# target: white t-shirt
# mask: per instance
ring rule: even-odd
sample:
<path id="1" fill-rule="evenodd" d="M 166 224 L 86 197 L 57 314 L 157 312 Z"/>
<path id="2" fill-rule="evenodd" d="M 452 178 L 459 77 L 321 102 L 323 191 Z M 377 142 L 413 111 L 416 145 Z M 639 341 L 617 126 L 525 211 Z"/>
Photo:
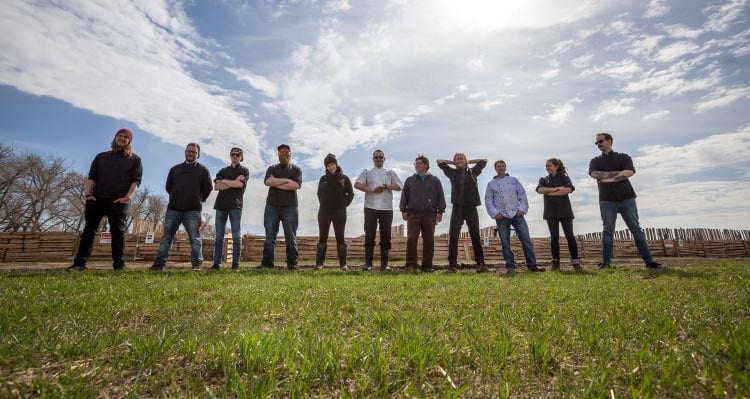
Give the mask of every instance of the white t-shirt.
<path id="1" fill-rule="evenodd" d="M 369 188 L 373 189 L 384 184 L 393 185 L 397 185 L 400 189 L 403 184 L 395 172 L 382 168 L 374 167 L 370 169 L 366 169 L 357 177 L 356 182 L 360 183 Z M 379 193 L 371 192 L 365 192 L 365 208 L 380 210 L 393 210 L 393 194 L 391 189 L 386 189 Z"/>

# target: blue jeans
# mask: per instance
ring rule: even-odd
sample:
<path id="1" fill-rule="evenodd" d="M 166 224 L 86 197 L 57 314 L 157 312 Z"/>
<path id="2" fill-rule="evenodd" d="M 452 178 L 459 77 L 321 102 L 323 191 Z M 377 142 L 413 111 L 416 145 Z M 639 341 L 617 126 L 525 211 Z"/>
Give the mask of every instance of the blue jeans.
<path id="1" fill-rule="evenodd" d="M 262 264 L 272 265 L 275 257 L 276 237 L 279 230 L 279 223 L 281 223 L 284 230 L 284 234 L 286 247 L 286 261 L 288 266 L 296 264 L 298 260 L 298 254 L 296 236 L 296 232 L 298 225 L 298 206 L 281 207 L 277 207 L 266 205 L 264 213 L 265 240 L 263 247 Z"/>
<path id="2" fill-rule="evenodd" d="M 645 262 L 649 262 L 653 261 L 644 232 L 639 225 L 637 207 L 635 198 L 622 201 L 599 201 L 601 215 L 603 223 L 602 246 L 602 259 L 603 263 L 610 263 L 613 256 L 614 233 L 615 229 L 617 215 L 619 212 L 632 234 L 637 248 L 640 255 Z"/>
<path id="3" fill-rule="evenodd" d="M 241 230 L 241 224 L 242 208 L 235 208 L 228 210 L 221 210 L 217 209 L 215 213 L 215 229 L 216 237 L 214 251 L 214 259 L 213 263 L 216 265 L 221 265 L 223 261 L 224 238 L 226 227 L 227 219 L 229 219 L 233 241 L 232 260 L 232 264 L 239 264 L 241 256 L 242 247 Z"/>
<path id="4" fill-rule="evenodd" d="M 165 217 L 163 234 L 161 238 L 158 253 L 156 259 L 156 263 L 165 264 L 170 256 L 173 242 L 178 229 L 181 223 L 187 232 L 189 237 L 191 248 L 191 264 L 195 265 L 199 265 L 203 262 L 202 249 L 202 240 L 201 233 L 199 229 L 201 218 L 200 211 L 180 211 L 168 208 Z"/>
<path id="5" fill-rule="evenodd" d="M 497 230 L 502 244 L 503 256 L 506 264 L 506 268 L 515 268 L 515 262 L 510 243 L 510 227 L 513 226 L 522 245 L 527 267 L 532 267 L 537 265 L 536 258 L 534 252 L 533 244 L 531 240 L 528 226 L 523 216 L 515 216 L 512 218 L 504 218 L 497 221 Z"/>

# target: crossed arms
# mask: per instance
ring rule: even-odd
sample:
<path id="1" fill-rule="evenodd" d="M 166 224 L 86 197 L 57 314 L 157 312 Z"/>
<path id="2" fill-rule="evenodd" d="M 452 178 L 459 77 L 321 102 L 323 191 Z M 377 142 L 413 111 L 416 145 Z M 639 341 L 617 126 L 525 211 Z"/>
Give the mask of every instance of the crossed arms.
<path id="1" fill-rule="evenodd" d="M 296 190 L 300 188 L 299 184 L 293 180 L 286 178 L 277 178 L 271 175 L 265 180 L 264 184 L 270 187 L 274 187 L 278 189 L 290 191 Z"/>
<path id="2" fill-rule="evenodd" d="M 601 183 L 611 183 L 623 181 L 634 175 L 634 171 L 630 170 L 624 170 L 620 171 L 590 171 L 589 175 L 596 180 Z"/>

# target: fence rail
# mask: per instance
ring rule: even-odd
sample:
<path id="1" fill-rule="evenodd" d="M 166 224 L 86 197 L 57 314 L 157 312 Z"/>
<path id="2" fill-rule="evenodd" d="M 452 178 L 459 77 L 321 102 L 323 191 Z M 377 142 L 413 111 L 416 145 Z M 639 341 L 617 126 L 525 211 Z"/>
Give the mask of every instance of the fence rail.
<path id="1" fill-rule="evenodd" d="M 750 231 L 706 229 L 646 229 L 649 247 L 654 256 L 661 257 L 689 256 L 694 257 L 750 257 Z M 21 261 L 39 262 L 72 260 L 78 245 L 79 236 L 74 233 L 45 232 L 41 233 L 0 233 L 0 262 Z M 153 243 L 145 243 L 145 235 L 126 235 L 125 249 L 126 261 L 152 261 L 157 253 L 161 234 L 157 233 Z M 578 236 L 577 241 L 581 258 L 596 260 L 601 257 L 601 242 L 599 233 Z M 247 262 L 259 262 L 261 258 L 264 236 L 244 235 L 241 259 Z M 614 258 L 631 258 L 638 257 L 637 249 L 629 234 L 628 230 L 617 232 L 614 245 Z M 190 261 L 190 244 L 186 234 L 178 234 L 174 242 L 170 260 L 181 262 Z M 487 237 L 483 248 L 487 263 L 502 263 L 502 250 L 498 237 Z M 317 237 L 297 237 L 300 259 L 315 259 Z M 364 258 L 364 237 L 347 238 L 349 260 L 360 263 Z M 532 238 L 537 258 L 542 261 L 550 259 L 550 238 Z M 448 238 L 435 238 L 435 250 L 434 259 L 437 264 L 447 263 L 448 251 Z M 474 255 L 469 238 L 461 238 L 459 242 L 459 262 L 473 263 Z M 404 259 L 406 251 L 406 237 L 393 237 L 390 259 Z M 91 258 L 107 260 L 111 255 L 110 244 L 101 243 L 97 235 Z M 203 239 L 203 255 L 207 262 L 213 260 L 214 239 Z M 284 262 L 285 242 L 281 237 L 277 240 L 276 259 Z M 511 244 L 516 258 L 523 259 L 523 252 L 519 241 L 513 237 Z M 224 259 L 231 259 L 233 245 L 231 237 L 226 237 Z M 328 258 L 335 258 L 335 241 L 332 237 L 328 242 Z M 567 242 L 561 237 L 562 254 L 566 255 Z M 376 244 L 375 258 L 379 259 L 379 248 Z M 419 246 L 421 253 L 421 240 Z"/>

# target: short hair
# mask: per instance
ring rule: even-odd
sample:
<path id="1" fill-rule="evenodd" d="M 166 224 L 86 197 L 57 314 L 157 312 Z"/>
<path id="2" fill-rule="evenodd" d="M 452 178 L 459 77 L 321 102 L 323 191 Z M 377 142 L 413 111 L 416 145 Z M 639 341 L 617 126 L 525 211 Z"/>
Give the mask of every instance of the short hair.
<path id="1" fill-rule="evenodd" d="M 384 154 L 384 152 L 382 150 L 378 149 L 375 150 L 375 152 L 374 150 L 372 154 L 374 157 L 375 153 L 380 152 Z"/>
<path id="2" fill-rule="evenodd" d="M 506 162 L 503 160 L 497 160 L 496 162 L 495 160 L 494 167 L 496 168 L 498 163 L 501 163 L 506 165 L 507 166 Z"/>
<path id="3" fill-rule="evenodd" d="M 427 166 L 427 170 L 429 170 L 429 159 L 425 156 L 423 154 L 419 154 L 415 159 L 415 163 L 417 161 L 421 161 Z"/>
<path id="4" fill-rule="evenodd" d="M 189 143 L 186 145 L 186 149 L 191 146 L 196 147 L 196 148 L 199 154 L 200 152 L 200 145 L 196 143 Z"/>
<path id="5" fill-rule="evenodd" d="M 613 142 L 613 138 L 611 134 L 605 132 L 601 132 L 596 134 L 597 136 L 601 135 L 605 137 L 603 138 L 607 141 Z"/>

